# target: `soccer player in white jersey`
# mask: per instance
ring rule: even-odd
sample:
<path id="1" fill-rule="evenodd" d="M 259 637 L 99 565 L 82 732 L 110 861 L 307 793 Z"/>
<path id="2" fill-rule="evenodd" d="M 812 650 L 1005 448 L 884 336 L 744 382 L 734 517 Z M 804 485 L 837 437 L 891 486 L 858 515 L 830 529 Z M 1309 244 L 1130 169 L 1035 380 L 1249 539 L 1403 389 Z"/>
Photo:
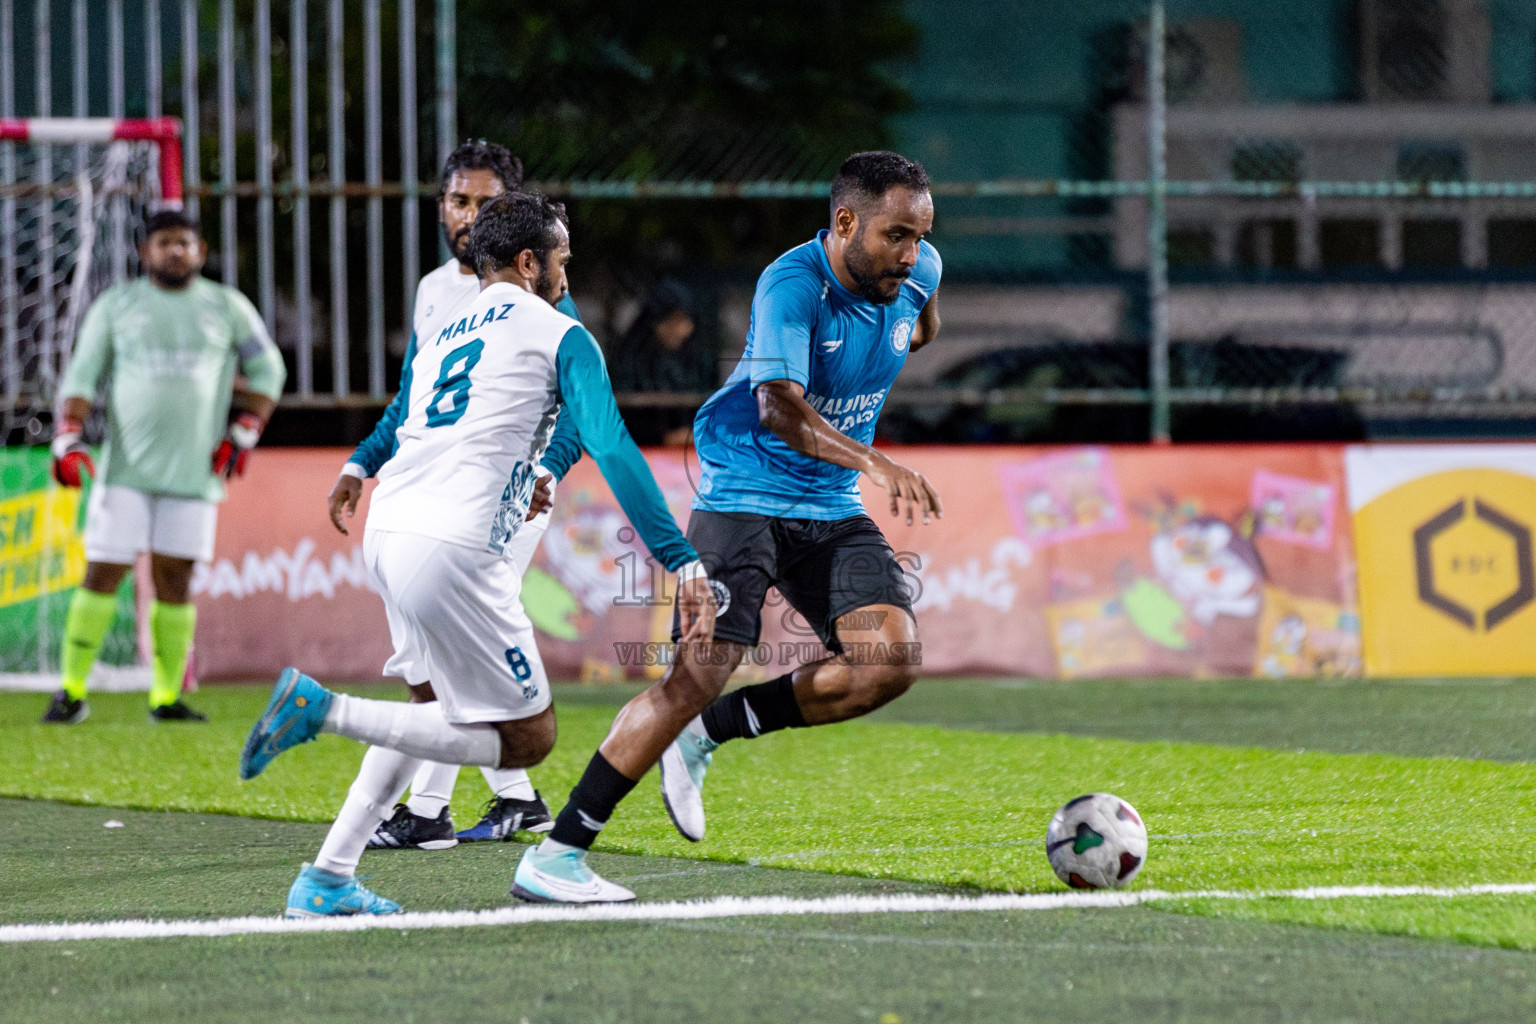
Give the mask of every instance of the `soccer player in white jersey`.
<path id="1" fill-rule="evenodd" d="M 329 731 L 373 745 L 314 864 L 304 866 L 289 892 L 286 913 L 293 917 L 396 912 L 400 906 L 367 890 L 354 876 L 360 853 L 423 760 L 508 768 L 539 764 L 555 743 L 555 724 L 550 693 L 530 626 L 508 614 L 521 582 L 504 553 L 529 515 L 538 463 L 560 417 L 569 415 L 627 515 L 659 562 L 678 573 L 679 655 L 686 659 L 713 636 L 714 600 L 703 566 L 677 527 L 640 451 L 622 424 L 596 341 L 581 325 L 552 306 L 565 292 L 565 265 L 571 255 L 563 207 L 541 197 L 517 192 L 500 195 L 482 207 L 469 239 L 483 290 L 476 301 L 419 345 L 398 450 L 384 468 L 371 502 L 363 548 L 371 582 L 425 660 L 437 699 L 430 703 L 379 701 L 333 693 L 296 669 L 285 669 L 242 751 L 240 777 L 254 778 L 281 752 Z M 534 899 L 595 902 L 634 898 L 629 890 L 599 878 L 586 863 L 586 851 L 546 843 L 540 857 L 519 865 L 517 894 Z"/>
<path id="2" fill-rule="evenodd" d="M 62 685 L 43 717 L 45 723 L 76 724 L 88 715 L 86 680 L 115 614 L 117 589 L 141 553 L 148 550 L 155 596 L 149 618 L 152 647 L 151 720 L 164 722 L 206 720 L 179 698 L 197 613 L 188 596 L 195 562 L 213 558 L 218 503 L 226 496 L 223 479 L 240 474 L 282 391 L 286 368 L 253 305 L 238 291 L 199 276 L 208 252 L 196 223 L 178 209 L 151 214 L 139 253 L 146 276 L 109 288 L 88 308 L 61 389 L 61 411 L 52 448 L 54 477 L 62 486 L 79 487 L 95 470 L 81 432 L 104 379 L 108 430 L 101 474 L 91 493 L 84 540 L 88 562 L 83 583 L 71 599 L 62 643 Z M 242 388 L 235 387 L 236 371 L 246 379 Z"/>
<path id="3" fill-rule="evenodd" d="M 438 211 L 445 241 L 454 256 L 420 280 L 415 296 L 412 334 L 406 350 L 400 388 L 371 434 L 360 443 L 341 471 L 328 497 L 330 517 L 338 532 L 348 533 L 345 520 L 355 513 L 362 491 L 362 481 L 377 474 L 394 453 L 411 383 L 411 369 L 419 339 L 431 338 L 433 324 L 439 324 L 476 299 L 481 288 L 468 255 L 468 234 L 481 207 L 493 197 L 521 186 L 522 165 L 505 147 L 481 139 L 462 143 L 449 155 L 442 169 Z M 493 795 L 477 825 L 456 833 L 448 808 L 460 766 L 425 761 L 411 783 L 409 799 L 399 805 L 370 840 L 370 848 L 442 850 L 463 841 L 512 840 L 518 831 L 544 832 L 553 826 L 552 815 L 523 769 L 481 769 Z M 411 699 L 423 702 L 435 699 L 422 657 L 410 647 L 408 631 L 392 619 L 390 626 L 396 654 L 384 667 L 384 676 L 403 679 L 411 691 Z M 519 531 L 507 551 L 520 577 L 526 572 L 549 522 L 548 513 L 535 516 Z M 556 307 L 579 320 L 575 305 L 567 294 Z M 515 617 L 527 618 L 520 601 L 512 611 Z"/>

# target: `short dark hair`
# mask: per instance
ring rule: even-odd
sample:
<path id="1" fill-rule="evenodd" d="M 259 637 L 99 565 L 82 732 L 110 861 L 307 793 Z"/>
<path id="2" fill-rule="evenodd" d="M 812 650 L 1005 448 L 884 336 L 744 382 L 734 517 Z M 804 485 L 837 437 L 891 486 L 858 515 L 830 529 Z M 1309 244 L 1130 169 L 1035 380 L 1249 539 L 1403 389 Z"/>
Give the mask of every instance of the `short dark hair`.
<path id="1" fill-rule="evenodd" d="M 920 163 L 890 151 L 867 151 L 852 155 L 842 163 L 831 185 L 830 202 L 833 215 L 839 207 L 847 207 L 859 214 L 881 200 L 891 188 L 901 186 L 920 193 L 930 190 L 930 182 L 926 172 Z"/>
<path id="2" fill-rule="evenodd" d="M 564 205 L 537 193 L 509 191 L 493 198 L 481 206 L 469 234 L 467 254 L 480 276 L 512 265 L 521 251 L 531 250 L 540 264 L 547 267 L 549 256 L 558 243 L 557 224 L 569 226 Z"/>
<path id="3" fill-rule="evenodd" d="M 157 231 L 186 229 L 200 236 L 200 226 L 198 221 L 181 209 L 163 209 L 153 213 L 146 219 L 143 238 L 147 241 Z"/>
<path id="4" fill-rule="evenodd" d="M 518 190 L 523 180 L 523 164 L 506 147 L 483 139 L 471 139 L 461 144 L 450 153 L 443 167 L 439 184 L 439 199 L 445 195 L 448 181 L 456 171 L 484 169 L 492 171 L 499 179 L 504 189 L 509 192 Z"/>

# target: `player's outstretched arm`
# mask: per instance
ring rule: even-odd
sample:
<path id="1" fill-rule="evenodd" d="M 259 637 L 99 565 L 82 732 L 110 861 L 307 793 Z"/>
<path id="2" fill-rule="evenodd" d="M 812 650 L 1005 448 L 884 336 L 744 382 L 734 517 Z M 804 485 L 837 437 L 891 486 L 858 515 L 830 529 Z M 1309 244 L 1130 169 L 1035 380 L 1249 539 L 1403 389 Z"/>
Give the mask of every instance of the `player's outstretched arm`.
<path id="1" fill-rule="evenodd" d="M 679 611 L 684 642 L 704 642 L 712 639 L 715 606 L 712 592 L 698 556 L 677 526 L 647 464 L 620 417 L 601 352 L 594 338 L 582 327 L 572 327 L 562 340 L 557 353 L 557 369 L 560 394 L 583 446 L 594 459 L 624 511 L 654 557 L 670 571 L 679 571 Z"/>
<path id="2" fill-rule="evenodd" d="M 755 390 L 761 424 L 796 451 L 811 458 L 860 471 L 889 493 L 891 514 L 898 515 L 904 511 L 907 524 L 913 524 L 914 514 L 920 512 L 924 524 L 930 523 L 932 516 L 943 517 L 942 504 L 934 488 L 921 474 L 895 462 L 877 450 L 854 440 L 836 429 L 804 399 L 804 386 L 790 380 L 774 380 L 759 385 Z"/>

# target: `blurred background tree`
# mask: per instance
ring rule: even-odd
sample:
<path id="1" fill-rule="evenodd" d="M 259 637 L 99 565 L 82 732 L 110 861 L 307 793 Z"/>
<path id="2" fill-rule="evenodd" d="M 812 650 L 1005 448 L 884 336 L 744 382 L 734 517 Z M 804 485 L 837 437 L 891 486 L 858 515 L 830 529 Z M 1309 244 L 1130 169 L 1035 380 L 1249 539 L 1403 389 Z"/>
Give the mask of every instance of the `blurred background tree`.
<path id="1" fill-rule="evenodd" d="M 459 134 L 500 140 L 524 160 L 529 180 L 827 180 L 848 153 L 893 144 L 890 119 L 912 105 L 890 67 L 915 55 L 921 36 L 899 0 L 775 0 L 747 5 L 701 4 L 676 0 L 641 5 L 623 0 L 533 0 L 509 10 L 497 0 L 459 0 Z M 728 200 L 710 202 L 581 200 L 570 203 L 574 232 L 573 285 L 603 335 L 615 336 L 617 305 L 665 276 L 684 275 L 710 310 L 709 294 L 719 282 L 756 274 L 766 262 L 823 226 L 826 217 L 820 200 Z M 700 333 L 717 344 L 718 326 L 705 318 Z"/>

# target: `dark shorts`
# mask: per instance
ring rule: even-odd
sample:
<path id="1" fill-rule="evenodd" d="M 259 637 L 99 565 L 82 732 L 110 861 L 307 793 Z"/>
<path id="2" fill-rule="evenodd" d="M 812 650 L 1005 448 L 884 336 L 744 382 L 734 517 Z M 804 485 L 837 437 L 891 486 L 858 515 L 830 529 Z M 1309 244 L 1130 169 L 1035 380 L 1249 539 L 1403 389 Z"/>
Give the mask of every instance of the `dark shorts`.
<path id="1" fill-rule="evenodd" d="M 837 619 L 854 609 L 881 604 L 897 606 L 910 614 L 912 597 L 909 581 L 877 526 L 866 515 L 828 521 L 771 517 L 752 513 L 721 512 L 692 510 L 686 534 L 708 571 L 720 609 L 716 617 L 715 640 L 754 646 L 760 641 L 762 609 L 770 587 L 776 587 L 789 607 L 780 602 L 771 611 L 784 616 L 790 634 L 814 635 L 834 653 L 842 653 L 834 631 Z M 673 641 L 681 635 L 674 610 Z"/>

